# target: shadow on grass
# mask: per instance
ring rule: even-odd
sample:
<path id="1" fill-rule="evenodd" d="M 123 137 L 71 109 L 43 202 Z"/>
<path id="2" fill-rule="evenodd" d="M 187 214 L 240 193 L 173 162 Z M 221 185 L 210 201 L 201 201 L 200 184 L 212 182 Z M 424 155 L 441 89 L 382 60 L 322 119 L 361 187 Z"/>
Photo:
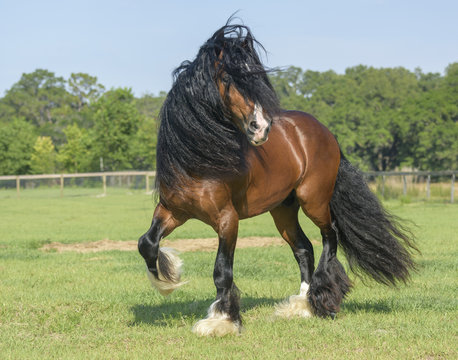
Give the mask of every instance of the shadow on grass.
<path id="1" fill-rule="evenodd" d="M 342 311 L 348 313 L 356 313 L 363 312 L 377 314 L 387 314 L 401 311 L 406 312 L 433 311 L 443 312 L 456 310 L 456 304 L 455 297 L 449 296 L 445 293 L 441 293 L 440 289 L 434 294 L 421 294 L 417 293 L 411 294 L 405 294 L 398 296 L 394 296 L 376 300 L 360 301 L 351 300 L 342 302 Z"/>
<path id="2" fill-rule="evenodd" d="M 393 312 L 392 306 L 391 302 L 386 300 L 370 301 L 365 301 L 363 302 L 351 300 L 349 301 L 344 301 L 342 304 L 342 311 L 346 313 L 356 313 L 361 312 L 374 313 L 385 314 Z"/>
<path id="3" fill-rule="evenodd" d="M 131 324 L 133 326 L 141 324 L 147 324 L 159 326 L 166 326 L 178 321 L 194 321 L 204 318 L 207 314 L 207 309 L 214 300 L 207 297 L 207 299 L 188 301 L 179 301 L 175 302 L 167 300 L 160 304 L 156 305 L 147 305 L 139 304 L 132 307 L 131 310 L 135 317 Z M 420 309 L 434 309 L 433 299 L 425 299 L 416 296 L 408 297 L 396 297 L 383 299 L 362 301 L 352 300 L 346 300 L 342 303 L 341 312 L 348 314 L 364 313 L 379 314 L 389 314 L 398 311 L 412 311 Z M 242 314 L 255 308 L 264 306 L 273 307 L 285 299 L 271 298 L 257 298 L 256 297 L 241 297 L 241 310 Z"/>
<path id="4" fill-rule="evenodd" d="M 186 320 L 195 320 L 204 318 L 207 314 L 207 309 L 215 299 L 204 299 L 203 300 L 174 302 L 168 302 L 157 305 L 145 305 L 139 304 L 131 307 L 131 310 L 134 315 L 135 319 L 132 321 L 131 326 L 142 324 L 147 324 L 159 326 L 165 326 L 175 321 Z M 245 297 L 241 299 L 241 307 L 242 317 L 244 312 L 260 306 L 273 306 L 283 299 Z"/>

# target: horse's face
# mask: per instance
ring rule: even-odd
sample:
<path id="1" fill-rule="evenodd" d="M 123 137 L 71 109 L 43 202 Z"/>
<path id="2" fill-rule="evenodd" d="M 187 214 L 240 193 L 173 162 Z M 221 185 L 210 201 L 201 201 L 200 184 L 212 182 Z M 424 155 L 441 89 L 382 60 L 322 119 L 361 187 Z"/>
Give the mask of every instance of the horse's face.
<path id="1" fill-rule="evenodd" d="M 250 100 L 241 95 L 234 84 L 225 81 L 225 74 L 221 73 L 217 80 L 218 88 L 228 114 L 237 127 L 246 135 L 250 143 L 255 146 L 261 145 L 268 140 L 268 136 L 272 123 L 272 119 L 265 114 L 261 105 Z"/>

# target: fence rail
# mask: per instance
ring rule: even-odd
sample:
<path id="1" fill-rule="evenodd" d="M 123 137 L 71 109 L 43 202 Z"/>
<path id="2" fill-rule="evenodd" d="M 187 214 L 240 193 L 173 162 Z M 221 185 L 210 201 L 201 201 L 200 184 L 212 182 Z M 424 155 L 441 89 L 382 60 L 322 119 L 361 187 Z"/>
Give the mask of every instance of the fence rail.
<path id="1" fill-rule="evenodd" d="M 143 176 L 145 179 L 145 192 L 150 193 L 150 178 L 155 177 L 156 171 L 122 171 L 120 172 L 106 172 L 88 173 L 58 174 L 22 175 L 17 175 L 0 176 L 0 181 L 16 181 L 17 196 L 20 197 L 21 187 L 21 182 L 29 180 L 57 180 L 60 187 L 60 196 L 62 197 L 64 193 L 64 180 L 75 178 L 102 178 L 103 195 L 106 195 L 107 189 L 107 177 L 121 177 Z M 450 170 L 448 171 L 384 171 L 378 172 L 374 171 L 364 172 L 364 176 L 368 179 L 375 178 L 377 179 L 381 178 L 381 183 L 379 184 L 381 195 L 385 196 L 387 177 L 402 177 L 402 191 L 403 195 L 407 195 L 407 177 L 422 178 L 426 180 L 426 197 L 428 200 L 431 196 L 431 178 L 436 177 L 450 177 L 450 202 L 454 203 L 455 182 L 458 170 Z"/>
<path id="2" fill-rule="evenodd" d="M 420 177 L 426 177 L 426 198 L 430 200 L 431 194 L 431 177 L 442 177 L 449 176 L 451 177 L 450 198 L 450 202 L 453 203 L 454 202 L 455 182 L 457 173 L 458 175 L 458 170 L 450 170 L 446 171 L 381 171 L 372 171 L 363 173 L 366 178 L 373 177 L 382 177 L 381 191 L 381 195 L 384 196 L 385 194 L 385 185 L 387 176 L 401 176 L 403 185 L 403 195 L 407 195 L 407 176 Z"/>
<path id="3" fill-rule="evenodd" d="M 458 174 L 458 170 L 449 170 L 445 171 L 372 171 L 364 172 L 364 175 L 369 176 L 384 176 L 382 175 L 389 176 L 428 176 L 426 175 L 435 176 L 450 176 Z"/>
<path id="4" fill-rule="evenodd" d="M 145 188 L 146 192 L 150 192 L 150 177 L 154 177 L 156 173 L 155 171 L 123 171 L 119 172 L 110 172 L 88 173 L 58 174 L 50 174 L 28 175 L 20 175 L 0 176 L 0 180 L 15 180 L 16 182 L 17 196 L 20 197 L 21 184 L 21 180 L 45 180 L 60 179 L 60 194 L 63 198 L 64 184 L 64 179 L 73 178 L 95 178 L 99 177 L 102 178 L 103 190 L 103 195 L 106 195 L 107 187 L 107 180 L 106 182 L 108 176 L 116 176 L 120 177 L 125 176 L 145 176 Z"/>

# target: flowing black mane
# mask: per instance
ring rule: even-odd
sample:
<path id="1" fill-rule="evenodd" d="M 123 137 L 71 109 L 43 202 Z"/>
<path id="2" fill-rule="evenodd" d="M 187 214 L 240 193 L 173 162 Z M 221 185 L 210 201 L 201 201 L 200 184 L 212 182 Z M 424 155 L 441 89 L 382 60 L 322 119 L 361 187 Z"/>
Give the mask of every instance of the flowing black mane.
<path id="1" fill-rule="evenodd" d="M 226 178 L 238 175 L 246 171 L 245 151 L 249 145 L 245 135 L 230 120 L 217 86 L 216 79 L 223 72 L 223 80 L 226 86 L 234 85 L 245 98 L 261 105 L 267 114 L 272 115 L 278 111 L 278 101 L 255 47 L 263 48 L 254 38 L 249 28 L 243 25 L 232 25 L 226 24 L 213 35 L 200 49 L 194 61 L 186 61 L 174 71 L 174 83 L 165 101 L 160 114 L 160 125 L 157 148 L 157 166 L 156 187 L 164 185 L 172 189 L 180 186 L 187 177 L 208 178 Z"/>

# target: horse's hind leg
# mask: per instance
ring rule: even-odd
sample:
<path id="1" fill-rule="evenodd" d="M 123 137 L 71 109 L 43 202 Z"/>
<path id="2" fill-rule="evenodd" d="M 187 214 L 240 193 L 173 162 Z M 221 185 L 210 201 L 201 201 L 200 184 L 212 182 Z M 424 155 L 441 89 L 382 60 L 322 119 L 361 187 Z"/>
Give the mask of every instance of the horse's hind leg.
<path id="1" fill-rule="evenodd" d="M 138 242 L 138 248 L 140 253 L 146 262 L 148 278 L 150 279 L 152 286 L 156 288 L 161 294 L 165 296 L 169 294 L 184 283 L 180 282 L 181 261 L 175 253 L 171 249 L 163 248 L 159 249 L 159 243 L 162 237 L 166 236 L 174 230 L 175 228 L 183 223 L 175 218 L 170 211 L 160 204 L 156 208 L 150 228 L 145 234 L 141 236 Z"/>
<path id="2" fill-rule="evenodd" d="M 229 334 L 238 334 L 241 330 L 242 322 L 240 314 L 239 291 L 233 281 L 233 262 L 238 230 L 238 216 L 234 209 L 230 208 L 220 213 L 218 226 L 219 245 L 213 273 L 214 282 L 217 290 L 217 294 L 216 299 L 209 308 L 207 317 L 197 322 L 193 328 L 193 332 L 201 336 L 223 336 Z"/>
<path id="3" fill-rule="evenodd" d="M 331 215 L 328 203 L 310 202 L 302 205 L 302 207 L 307 216 L 320 228 L 322 237 L 323 248 L 319 263 L 316 270 L 312 275 L 312 279 L 308 293 L 308 298 L 315 314 L 323 317 L 330 316 L 334 318 L 336 314 L 340 309 L 341 302 L 352 285 L 342 265 L 337 258 L 337 229 L 331 221 Z"/>
<path id="4" fill-rule="evenodd" d="M 293 194 L 284 203 L 271 211 L 271 214 L 278 230 L 283 238 L 290 246 L 300 269 L 301 281 L 300 294 L 291 296 L 288 300 L 278 305 L 276 309 L 276 315 L 289 318 L 297 316 L 302 317 L 311 317 L 313 313 L 307 298 L 307 294 L 311 281 L 314 268 L 314 259 L 313 246 L 301 228 L 298 219 L 298 214 L 299 204 Z"/>

